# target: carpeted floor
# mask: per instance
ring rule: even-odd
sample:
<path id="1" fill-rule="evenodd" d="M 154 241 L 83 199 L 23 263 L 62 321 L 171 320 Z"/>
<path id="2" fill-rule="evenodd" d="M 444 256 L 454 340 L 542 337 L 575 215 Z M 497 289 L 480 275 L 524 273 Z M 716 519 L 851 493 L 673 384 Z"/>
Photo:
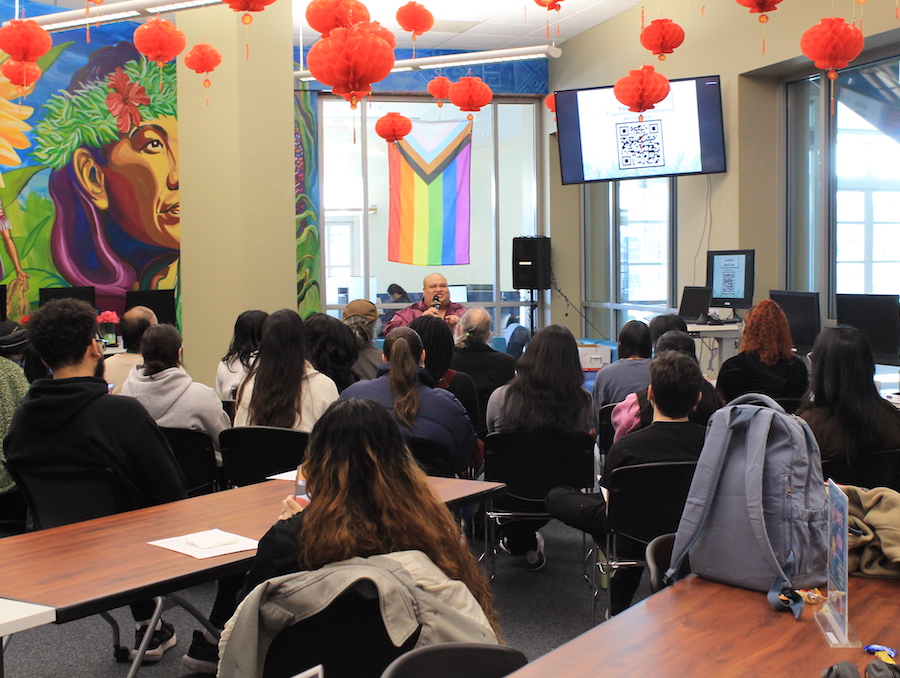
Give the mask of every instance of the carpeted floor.
<path id="1" fill-rule="evenodd" d="M 521 559 L 501 553 L 496 562 L 496 576 L 493 583 L 494 603 L 499 615 L 505 643 L 523 651 L 530 660 L 543 655 L 589 629 L 591 625 L 591 603 L 590 586 L 582 577 L 582 533 L 554 521 L 540 531 L 545 535 L 547 564 L 538 572 L 528 571 Z M 11 678 L 125 678 L 128 666 L 113 661 L 110 627 L 98 616 L 62 625 L 51 625 L 14 635 L 5 650 L 6 677 Z M 168 651 L 160 663 L 143 667 L 138 675 L 147 678 L 173 678 L 191 674 L 180 662 L 190 643 L 192 630 L 196 627 L 193 618 L 177 608 L 166 613 L 165 618 L 175 624 L 178 637 L 178 645 Z M 189 589 L 184 595 L 202 611 L 210 609 L 215 592 L 214 584 Z M 133 639 L 131 616 L 126 608 L 112 612 L 123 627 L 123 641 L 129 642 Z M 603 618 L 604 600 L 602 593 L 598 601 L 598 622 Z M 647 597 L 646 576 L 637 598 Z"/>

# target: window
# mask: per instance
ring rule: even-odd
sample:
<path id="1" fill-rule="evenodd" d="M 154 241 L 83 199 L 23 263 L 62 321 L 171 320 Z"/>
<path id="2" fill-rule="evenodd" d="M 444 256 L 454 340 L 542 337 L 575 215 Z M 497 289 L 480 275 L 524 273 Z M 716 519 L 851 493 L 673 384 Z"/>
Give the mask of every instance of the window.
<path id="1" fill-rule="evenodd" d="M 586 336 L 599 338 L 603 335 L 614 340 L 622 324 L 633 319 L 646 320 L 667 310 L 671 305 L 674 271 L 674 210 L 675 178 L 653 178 L 584 184 L 585 264 L 585 313 L 590 324 L 585 328 Z"/>
<path id="2" fill-rule="evenodd" d="M 416 138 L 425 153 L 449 137 L 454 125 L 465 125 L 467 116 L 452 106 L 439 107 L 419 99 L 365 102 L 354 112 L 344 100 L 322 97 L 323 247 L 326 264 L 325 307 L 334 313 L 353 298 L 368 298 L 385 311 L 405 304 L 390 305 L 387 287 L 394 282 L 404 288 L 414 300 L 421 294 L 423 277 L 436 270 L 444 274 L 453 288 L 452 299 L 464 304 L 484 306 L 494 316 L 496 333 L 500 334 L 511 317 L 528 324 L 528 307 L 521 307 L 524 293 L 512 289 L 512 238 L 536 234 L 538 184 L 536 163 L 538 126 L 535 100 L 501 99 L 473 114 L 470 169 L 470 226 L 467 264 L 461 251 L 458 265 L 422 265 L 398 262 L 389 242 L 391 194 L 388 145 L 374 130 L 376 121 L 388 112 L 398 112 L 413 121 L 414 130 L 429 127 Z"/>
<path id="3" fill-rule="evenodd" d="M 834 85 L 834 112 L 831 116 L 831 87 L 818 76 L 788 84 L 789 167 L 788 282 L 794 290 L 828 290 L 829 315 L 833 317 L 835 293 L 900 294 L 900 280 L 894 274 L 900 259 L 900 129 L 895 122 L 900 116 L 900 61 L 894 58 L 842 71 Z"/>

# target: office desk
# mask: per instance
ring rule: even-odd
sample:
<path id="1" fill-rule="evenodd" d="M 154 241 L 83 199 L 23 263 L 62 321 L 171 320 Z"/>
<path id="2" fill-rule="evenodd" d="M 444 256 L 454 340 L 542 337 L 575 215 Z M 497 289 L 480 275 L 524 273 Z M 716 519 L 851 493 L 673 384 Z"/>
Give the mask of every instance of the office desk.
<path id="1" fill-rule="evenodd" d="M 826 668 L 844 659 L 863 669 L 873 657 L 861 649 L 833 649 L 828 646 L 812 615 L 819 606 L 807 606 L 798 622 L 790 613 L 777 613 L 769 607 L 764 594 L 718 584 L 692 576 L 652 596 L 513 673 L 510 678 L 545 678 L 552 675 L 567 678 L 588 678 L 650 675 L 675 678 L 690 676 L 718 678 L 770 676 L 780 678 L 817 677 Z M 900 580 L 850 578 L 850 622 L 863 644 L 878 643 L 900 649 Z"/>
<path id="2" fill-rule="evenodd" d="M 56 622 L 66 622 L 124 605 L 137 599 L 161 595 L 246 570 L 254 550 L 205 559 L 196 559 L 146 543 L 155 540 L 215 528 L 256 539 L 260 539 L 279 517 L 281 500 L 293 491 L 293 483 L 286 481 L 268 481 L 258 484 L 36 532 L 4 538 L 0 542 L 0 598 L 17 599 L 56 608 Z M 442 478 L 430 478 L 438 495 L 451 506 L 484 500 L 506 493 L 504 484 Z"/>
<path id="3" fill-rule="evenodd" d="M 714 376 L 717 377 L 724 361 L 736 355 L 742 333 L 743 324 L 705 325 L 689 324 L 687 328 L 690 335 L 697 339 L 716 339 L 718 347 L 718 357 Z M 701 356 L 699 350 L 697 356 Z"/>

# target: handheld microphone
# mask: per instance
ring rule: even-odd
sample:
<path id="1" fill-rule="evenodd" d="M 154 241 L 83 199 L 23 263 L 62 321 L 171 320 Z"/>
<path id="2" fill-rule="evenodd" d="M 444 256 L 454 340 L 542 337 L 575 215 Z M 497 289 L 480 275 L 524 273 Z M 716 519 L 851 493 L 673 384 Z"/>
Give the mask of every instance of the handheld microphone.
<path id="1" fill-rule="evenodd" d="M 440 306 L 440 296 L 437 294 L 435 294 L 432 301 L 431 306 L 433 308 L 439 308 Z"/>

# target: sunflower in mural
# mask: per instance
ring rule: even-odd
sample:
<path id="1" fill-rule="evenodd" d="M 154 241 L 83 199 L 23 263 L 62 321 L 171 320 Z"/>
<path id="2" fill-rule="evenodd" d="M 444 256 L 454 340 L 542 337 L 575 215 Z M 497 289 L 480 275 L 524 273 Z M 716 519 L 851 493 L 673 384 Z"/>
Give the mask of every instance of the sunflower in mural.
<path id="1" fill-rule="evenodd" d="M 32 127 L 25 122 L 32 114 L 33 108 L 15 103 L 10 100 L 32 93 L 33 85 L 23 90 L 10 83 L 6 78 L 0 75 L 0 165 L 11 167 L 19 166 L 22 160 L 17 151 L 27 149 L 30 144 L 26 134 Z M 11 316 L 20 316 L 28 311 L 28 302 L 26 296 L 28 288 L 28 276 L 22 268 L 17 248 L 11 236 L 11 226 L 6 214 L 2 199 L 0 197 L 0 237 L 16 272 L 16 277 L 9 283 L 7 291 L 7 314 Z M 5 276 L 0 264 L 0 280 Z M 0 173 L 0 187 L 3 186 L 2 173 Z"/>

